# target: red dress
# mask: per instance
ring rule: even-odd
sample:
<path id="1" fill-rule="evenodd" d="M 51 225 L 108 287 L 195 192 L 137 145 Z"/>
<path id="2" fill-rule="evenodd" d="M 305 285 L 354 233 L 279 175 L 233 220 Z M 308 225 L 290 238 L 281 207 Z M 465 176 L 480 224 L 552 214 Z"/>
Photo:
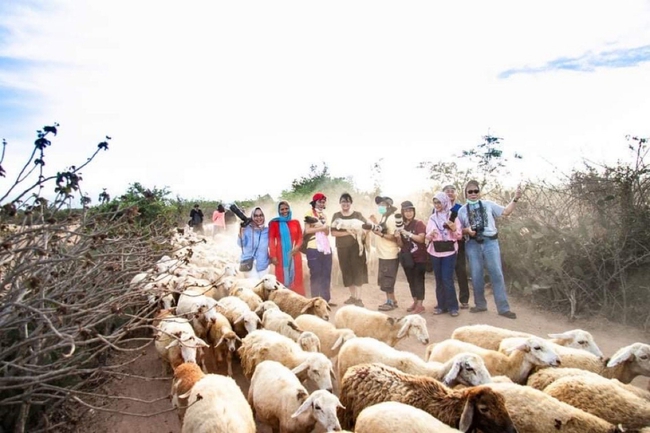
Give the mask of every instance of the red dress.
<path id="1" fill-rule="evenodd" d="M 300 252 L 296 252 L 293 256 L 294 266 L 294 281 L 290 286 L 285 283 L 281 237 L 279 226 L 280 223 L 272 220 L 269 224 L 269 255 L 272 260 L 277 258 L 277 263 L 275 266 L 275 274 L 278 280 L 297 293 L 304 296 L 305 292 L 303 281 L 302 262 L 302 256 Z M 298 220 L 291 220 L 287 222 L 289 230 L 292 246 L 299 246 L 302 242 L 302 229 Z"/>

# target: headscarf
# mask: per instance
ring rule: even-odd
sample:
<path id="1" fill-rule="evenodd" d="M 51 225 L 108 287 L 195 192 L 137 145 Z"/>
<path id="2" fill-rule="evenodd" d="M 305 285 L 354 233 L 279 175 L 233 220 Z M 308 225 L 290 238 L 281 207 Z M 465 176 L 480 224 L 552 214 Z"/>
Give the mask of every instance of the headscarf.
<path id="1" fill-rule="evenodd" d="M 271 222 L 278 222 L 282 252 L 283 274 L 285 279 L 284 284 L 289 287 L 293 284 L 294 276 L 294 262 L 290 252 L 293 247 L 290 230 L 289 231 L 288 222 L 292 220 L 292 213 L 291 208 L 288 202 L 283 200 L 278 203 L 278 214 L 281 205 L 286 204 L 289 208 L 288 216 L 284 217 L 279 215 L 271 220 Z"/>
<path id="2" fill-rule="evenodd" d="M 446 229 L 444 228 L 444 224 L 448 221 L 449 217 L 450 207 L 450 201 L 446 193 L 442 192 L 439 192 L 435 194 L 434 198 L 440 202 L 442 206 L 442 211 L 438 212 L 434 206 L 434 214 L 430 217 L 434 222 L 437 229 L 445 240 L 447 237 Z"/>
<path id="3" fill-rule="evenodd" d="M 250 214 L 249 217 L 251 221 L 254 221 L 254 214 L 256 210 L 259 210 L 264 216 L 264 213 L 262 209 L 258 206 L 253 209 Z M 265 220 L 265 225 L 257 228 L 262 229 L 265 227 L 266 223 L 266 221 Z"/>

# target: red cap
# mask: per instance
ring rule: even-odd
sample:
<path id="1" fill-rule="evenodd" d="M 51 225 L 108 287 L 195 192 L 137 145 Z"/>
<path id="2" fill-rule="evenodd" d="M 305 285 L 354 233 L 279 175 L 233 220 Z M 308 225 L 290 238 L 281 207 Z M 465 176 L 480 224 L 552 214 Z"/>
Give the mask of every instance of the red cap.
<path id="1" fill-rule="evenodd" d="M 318 200 L 326 199 L 326 197 L 323 193 L 319 192 L 316 192 L 312 198 L 312 201 L 320 201 Z"/>

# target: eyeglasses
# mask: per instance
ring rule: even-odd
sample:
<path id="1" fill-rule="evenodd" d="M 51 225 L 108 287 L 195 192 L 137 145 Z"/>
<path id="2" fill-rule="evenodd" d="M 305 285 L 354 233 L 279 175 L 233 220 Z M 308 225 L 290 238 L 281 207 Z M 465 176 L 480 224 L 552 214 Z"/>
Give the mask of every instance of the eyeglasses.
<path id="1" fill-rule="evenodd" d="M 481 191 L 477 189 L 474 190 L 466 190 L 467 194 L 477 194 Z"/>

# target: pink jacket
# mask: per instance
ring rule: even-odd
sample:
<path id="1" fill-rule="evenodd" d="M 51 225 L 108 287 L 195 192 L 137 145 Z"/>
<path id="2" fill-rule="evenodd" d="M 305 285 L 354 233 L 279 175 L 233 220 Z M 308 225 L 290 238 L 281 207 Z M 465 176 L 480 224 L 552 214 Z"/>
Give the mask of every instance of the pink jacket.
<path id="1" fill-rule="evenodd" d="M 455 250 L 447 252 L 435 252 L 433 242 L 436 241 L 445 240 L 438 230 L 432 215 L 427 223 L 426 234 L 425 238 L 430 241 L 427 248 L 427 252 L 432 256 L 437 257 L 446 257 L 457 253 L 458 249 L 458 243 L 455 241 L 462 239 L 462 226 L 460 221 L 458 218 L 454 221 L 457 229 L 453 232 L 446 229 L 447 235 L 446 239 L 454 241 Z"/>

